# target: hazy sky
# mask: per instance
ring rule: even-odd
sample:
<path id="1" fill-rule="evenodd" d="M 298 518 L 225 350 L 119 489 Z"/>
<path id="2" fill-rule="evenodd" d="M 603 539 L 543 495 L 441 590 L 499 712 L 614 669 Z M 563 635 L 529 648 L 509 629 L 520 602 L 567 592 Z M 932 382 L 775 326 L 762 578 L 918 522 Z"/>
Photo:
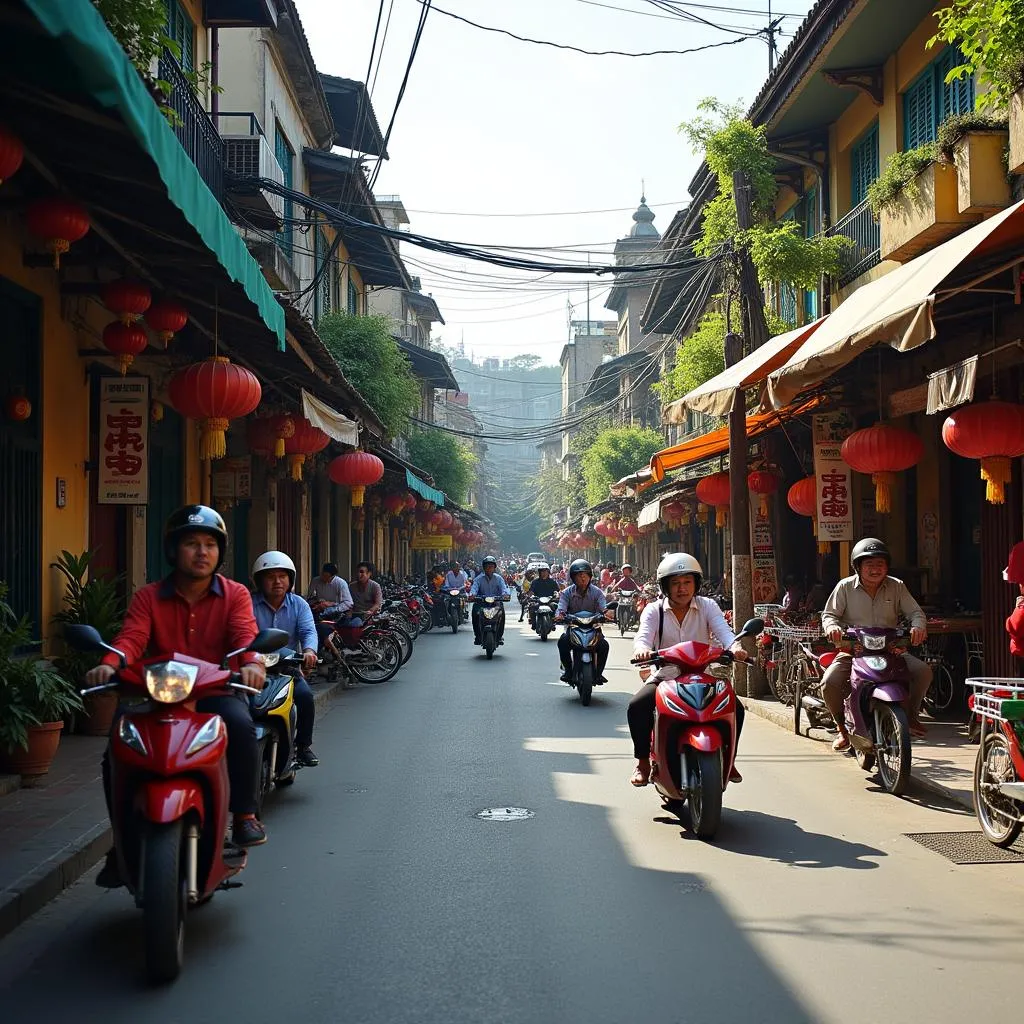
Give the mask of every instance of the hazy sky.
<path id="1" fill-rule="evenodd" d="M 684 56 L 593 56 L 521 42 L 455 21 L 439 9 L 521 35 L 596 50 L 681 50 L 731 39 L 766 26 L 769 0 L 703 0 L 699 3 L 658 0 L 443 0 L 429 13 L 375 192 L 401 195 L 414 231 L 443 239 L 480 244 L 529 247 L 572 247 L 572 252 L 536 252 L 535 257 L 566 262 L 609 263 L 614 240 L 628 233 L 643 183 L 660 232 L 687 198 L 687 186 L 699 163 L 676 128 L 706 95 L 749 105 L 768 75 L 768 48 L 761 37 Z M 446 344 L 463 343 L 476 358 L 534 352 L 554 364 L 568 335 L 568 302 L 574 319 L 586 319 L 587 278 L 520 273 L 434 253 L 403 243 L 403 259 L 438 302 L 447 325 L 434 331 Z M 365 81 L 380 0 L 296 0 L 316 63 L 323 72 Z M 392 11 L 381 59 L 371 74 L 373 104 L 383 132 L 390 120 L 421 10 L 420 0 L 383 0 L 384 19 Z M 779 47 L 785 50 L 813 0 L 770 0 L 773 15 L 785 15 Z M 590 277 L 590 318 L 613 317 L 602 305 L 608 280 Z M 665 12 L 671 7 L 737 31 L 722 31 Z"/>

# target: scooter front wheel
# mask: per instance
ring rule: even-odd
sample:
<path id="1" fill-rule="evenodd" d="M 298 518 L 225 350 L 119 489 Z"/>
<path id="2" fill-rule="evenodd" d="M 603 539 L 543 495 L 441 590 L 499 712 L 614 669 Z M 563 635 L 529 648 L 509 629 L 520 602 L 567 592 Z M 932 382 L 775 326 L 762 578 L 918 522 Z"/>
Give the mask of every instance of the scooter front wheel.
<path id="1" fill-rule="evenodd" d="M 493 655 L 496 648 L 496 642 L 495 633 L 488 631 L 484 635 L 483 642 L 486 658 L 490 661 L 493 657 Z"/>
<path id="2" fill-rule="evenodd" d="M 879 777 L 885 790 L 894 795 L 902 795 L 909 781 L 911 772 L 911 739 L 906 711 L 900 705 L 886 705 L 875 709 L 876 737 L 876 750 Z"/>
<path id="3" fill-rule="evenodd" d="M 582 663 L 580 670 L 577 685 L 581 706 L 590 706 L 594 682 L 594 668 L 592 663 Z"/>
<path id="4" fill-rule="evenodd" d="M 688 756 L 684 752 L 681 765 L 681 779 L 686 780 L 690 771 L 693 784 L 688 790 L 689 812 L 693 831 L 701 839 L 712 839 L 716 834 L 721 821 L 723 798 L 721 751 L 690 751 Z"/>
<path id="5" fill-rule="evenodd" d="M 152 982 L 167 983 L 177 978 L 183 965 L 184 953 L 185 920 L 188 902 L 188 885 L 183 856 L 182 820 L 167 824 L 150 825 L 145 838 L 143 862 L 141 866 L 145 962 L 147 975 Z"/>
<path id="6" fill-rule="evenodd" d="M 1021 833 L 1020 806 L 1012 798 L 1000 794 L 998 787 L 1001 783 L 1010 783 L 1019 781 L 1013 765 L 1012 756 L 1006 737 L 998 732 L 986 736 L 984 745 L 979 749 L 975 766 L 973 788 L 976 814 L 984 835 L 993 844 L 1004 848 L 1012 845 Z"/>

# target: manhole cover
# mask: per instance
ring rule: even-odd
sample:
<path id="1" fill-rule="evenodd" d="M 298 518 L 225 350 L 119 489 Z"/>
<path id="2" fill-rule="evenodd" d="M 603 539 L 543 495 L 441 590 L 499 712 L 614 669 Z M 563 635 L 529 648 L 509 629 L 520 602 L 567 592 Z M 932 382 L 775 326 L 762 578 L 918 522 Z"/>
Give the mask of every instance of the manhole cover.
<path id="1" fill-rule="evenodd" d="M 481 820 L 496 821 L 515 821 L 524 820 L 534 817 L 534 812 L 526 808 L 518 807 L 497 807 L 480 810 L 475 816 Z"/>
<path id="2" fill-rule="evenodd" d="M 981 831 L 962 831 L 956 832 L 911 833 L 904 836 L 941 855 L 952 862 L 960 865 L 992 863 L 1024 862 L 1024 851 L 1017 849 L 1003 849 L 990 843 Z"/>

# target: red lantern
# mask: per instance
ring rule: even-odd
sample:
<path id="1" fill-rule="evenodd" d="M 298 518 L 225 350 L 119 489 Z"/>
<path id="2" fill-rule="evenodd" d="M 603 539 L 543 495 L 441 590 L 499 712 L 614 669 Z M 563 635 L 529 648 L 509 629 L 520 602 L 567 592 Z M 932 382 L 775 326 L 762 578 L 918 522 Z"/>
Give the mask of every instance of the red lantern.
<path id="1" fill-rule="evenodd" d="M 680 501 L 674 500 L 662 505 L 660 511 L 662 520 L 671 523 L 681 521 L 687 510 L 686 505 Z"/>
<path id="2" fill-rule="evenodd" d="M 726 524 L 731 494 L 729 472 L 723 471 L 701 479 L 696 485 L 696 494 L 698 499 L 708 505 L 714 506 L 716 511 L 716 525 L 720 528 Z"/>
<path id="3" fill-rule="evenodd" d="M 226 452 L 226 433 L 230 420 L 248 415 L 258 406 L 262 393 L 259 381 L 250 371 L 229 361 L 226 357 L 215 356 L 203 362 L 190 365 L 173 376 L 169 384 L 168 392 L 171 403 L 180 414 L 201 421 L 200 457 L 204 460 L 222 458 Z"/>
<path id="4" fill-rule="evenodd" d="M 330 442 L 330 437 L 325 432 L 314 426 L 302 416 L 293 416 L 294 428 L 292 435 L 285 440 L 285 451 L 289 457 L 292 479 L 297 482 L 302 480 L 302 470 L 306 457 L 316 454 L 326 448 Z"/>
<path id="5" fill-rule="evenodd" d="M 47 248 L 54 256 L 54 269 L 59 269 L 60 254 L 68 252 L 70 245 L 84 237 L 90 228 L 89 216 L 83 207 L 73 201 L 57 196 L 32 202 L 26 210 L 26 225 L 31 233 L 43 239 Z"/>
<path id="6" fill-rule="evenodd" d="M 410 492 L 406 492 L 405 499 L 405 506 L 407 511 L 413 511 L 417 506 L 417 500 L 414 494 Z"/>
<path id="7" fill-rule="evenodd" d="M 440 525 L 443 529 L 447 529 L 451 527 L 453 523 L 453 517 L 450 512 L 443 509 L 440 512 L 441 520 Z"/>
<path id="8" fill-rule="evenodd" d="M 923 453 L 923 444 L 919 436 L 907 430 L 880 423 L 851 434 L 843 443 L 840 456 L 855 471 L 871 475 L 875 488 L 875 509 L 881 513 L 889 513 L 891 509 L 891 490 L 895 473 L 909 469 L 919 461 Z"/>
<path id="9" fill-rule="evenodd" d="M 108 310 L 117 315 L 122 324 L 129 325 L 135 323 L 151 307 L 152 297 L 149 287 L 140 282 L 122 278 L 103 285 L 101 289 L 101 300 Z"/>
<path id="10" fill-rule="evenodd" d="M 112 321 L 104 328 L 102 339 L 105 346 L 112 354 L 119 356 L 120 373 L 123 377 L 137 354 L 144 351 L 148 343 L 148 338 L 144 329 L 139 325 L 132 323 L 127 324 L 120 321 Z"/>
<path id="11" fill-rule="evenodd" d="M 429 524 L 436 529 L 442 527 L 444 522 L 444 518 L 443 513 L 439 510 L 430 513 Z"/>
<path id="12" fill-rule="evenodd" d="M 405 496 L 397 494 L 388 494 L 383 501 L 384 509 L 393 517 L 398 516 L 405 508 Z"/>
<path id="13" fill-rule="evenodd" d="M 816 516 L 817 506 L 817 493 L 816 478 L 811 475 L 791 485 L 787 494 L 787 502 L 789 506 L 796 514 L 812 518 Z"/>
<path id="14" fill-rule="evenodd" d="M 4 126 L 0 126 L 0 184 L 12 177 L 19 169 L 23 161 L 24 153 L 24 148 L 20 139 Z"/>
<path id="15" fill-rule="evenodd" d="M 276 440 L 272 418 L 264 416 L 249 418 L 246 422 L 246 432 L 247 444 L 250 452 L 264 457 L 271 462 L 275 461 L 275 444 Z"/>
<path id="16" fill-rule="evenodd" d="M 277 458 L 285 457 L 286 452 L 286 442 L 294 436 L 296 429 L 295 418 L 289 413 L 284 413 L 272 417 L 272 428 L 274 433 L 275 441 L 273 455 Z"/>
<path id="17" fill-rule="evenodd" d="M 363 504 L 365 488 L 378 482 L 384 475 L 384 464 L 380 459 L 369 453 L 358 451 L 339 456 L 332 460 L 328 467 L 329 478 L 336 484 L 351 487 L 351 503 L 353 508 L 359 508 Z"/>
<path id="18" fill-rule="evenodd" d="M 759 498 L 759 514 L 763 517 L 767 517 L 768 513 L 767 498 L 776 492 L 780 483 L 780 478 L 777 473 L 769 469 L 759 469 L 749 473 L 747 480 L 749 490 Z"/>
<path id="19" fill-rule="evenodd" d="M 1011 460 L 1024 455 L 1024 406 L 994 399 L 959 408 L 948 416 L 942 427 L 942 440 L 950 450 L 961 456 L 981 460 L 981 477 L 986 483 L 986 500 L 993 504 L 1003 504 L 1005 500 L 1004 486 L 1011 480 Z"/>
<path id="20" fill-rule="evenodd" d="M 5 412 L 8 419 L 15 422 L 22 422 L 26 421 L 30 418 L 32 411 L 32 405 L 28 398 L 20 394 L 15 394 L 8 397 L 5 404 Z"/>
<path id="21" fill-rule="evenodd" d="M 156 333 L 165 346 L 171 341 L 175 334 L 184 328 L 188 321 L 188 311 L 182 306 L 164 298 L 153 303 L 145 314 L 146 323 Z"/>

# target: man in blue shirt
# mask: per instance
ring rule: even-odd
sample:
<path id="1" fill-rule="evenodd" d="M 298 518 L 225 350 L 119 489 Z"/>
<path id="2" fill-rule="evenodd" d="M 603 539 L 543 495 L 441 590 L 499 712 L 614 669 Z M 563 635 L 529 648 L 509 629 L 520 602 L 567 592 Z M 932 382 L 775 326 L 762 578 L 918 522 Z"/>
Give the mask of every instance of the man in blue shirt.
<path id="1" fill-rule="evenodd" d="M 482 561 L 482 571 L 473 581 L 470 592 L 470 598 L 496 597 L 503 601 L 510 596 L 510 590 L 501 575 L 497 573 L 497 563 L 495 557 L 487 556 Z M 475 636 L 474 645 L 481 645 L 481 628 L 482 602 L 474 602 L 472 620 Z M 497 641 L 499 645 L 503 643 L 504 616 L 502 607 L 502 614 L 498 619 Z"/>
<path id="2" fill-rule="evenodd" d="M 570 565 L 569 574 L 573 584 L 560 593 L 554 622 L 563 622 L 566 616 L 583 612 L 606 613 L 607 603 L 603 591 L 592 583 L 593 573 L 590 563 L 583 559 L 578 559 Z M 561 681 L 571 682 L 572 664 L 569 631 L 567 629 L 558 640 L 558 646 L 562 670 Z M 609 642 L 601 635 L 595 652 L 596 682 L 601 684 L 607 681 L 603 673 L 609 653 Z"/>
<path id="3" fill-rule="evenodd" d="M 296 572 L 292 559 L 285 553 L 278 551 L 267 551 L 253 563 L 252 577 L 255 588 L 253 596 L 253 611 L 259 629 L 275 628 L 285 630 L 290 635 L 287 646 L 302 654 L 304 669 L 308 672 L 317 666 L 318 637 L 311 609 L 306 600 L 293 592 Z M 304 676 L 300 674 L 294 679 L 294 697 L 297 713 L 296 740 L 296 760 L 304 766 L 311 767 L 319 764 L 319 760 L 311 749 L 315 715 L 315 706 L 312 692 Z"/>
<path id="4" fill-rule="evenodd" d="M 466 587 L 468 580 L 466 573 L 461 569 L 458 561 L 453 561 L 445 578 L 444 585 L 445 590 L 457 589 L 462 590 Z"/>

